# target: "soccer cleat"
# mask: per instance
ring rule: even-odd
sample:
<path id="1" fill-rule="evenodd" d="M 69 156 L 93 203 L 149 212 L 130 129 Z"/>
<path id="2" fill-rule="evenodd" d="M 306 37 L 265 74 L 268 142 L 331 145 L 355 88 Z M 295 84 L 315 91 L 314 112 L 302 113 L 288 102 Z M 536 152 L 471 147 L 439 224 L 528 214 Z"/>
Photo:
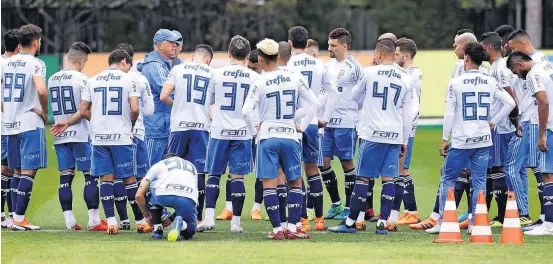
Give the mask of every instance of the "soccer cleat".
<path id="1" fill-rule="evenodd" d="M 328 226 L 325 224 L 323 216 L 319 218 L 315 218 L 316 231 L 324 231 L 328 229 Z"/>
<path id="2" fill-rule="evenodd" d="M 215 223 L 213 223 L 210 221 L 206 219 L 203 220 L 205 221 L 203 221 L 197 226 L 197 230 L 200 232 L 202 232 L 214 229 L 215 225 Z"/>
<path id="3" fill-rule="evenodd" d="M 153 228 L 147 223 L 143 223 L 145 224 L 138 224 L 136 225 L 137 229 L 137 233 L 148 233 L 152 232 Z"/>
<path id="4" fill-rule="evenodd" d="M 388 223 L 386 227 L 386 230 L 390 232 L 398 232 L 398 228 L 397 223 Z"/>
<path id="5" fill-rule="evenodd" d="M 77 231 L 82 230 L 82 228 L 79 224 L 75 223 L 70 229 L 67 230 L 70 231 Z"/>
<path id="6" fill-rule="evenodd" d="M 500 220 L 499 217 L 500 216 L 497 216 L 491 220 L 490 223 L 490 227 L 495 228 L 499 228 L 503 227 L 503 225 Z"/>
<path id="7" fill-rule="evenodd" d="M 440 233 L 441 225 L 438 223 L 431 228 L 425 230 L 426 233 L 431 234 L 438 234 Z"/>
<path id="8" fill-rule="evenodd" d="M 17 231 L 25 231 L 29 230 L 32 231 L 36 230 L 40 230 L 40 228 L 41 227 L 32 225 L 25 217 L 24 220 L 20 222 L 13 220 L 12 230 Z"/>
<path id="9" fill-rule="evenodd" d="M 130 222 L 126 221 L 125 222 L 121 222 L 119 228 L 117 229 L 122 230 L 130 230 L 131 226 L 130 227 Z"/>
<path id="10" fill-rule="evenodd" d="M 438 223 L 437 221 L 431 218 L 428 218 L 417 224 L 413 224 L 409 225 L 410 230 L 411 229 L 418 230 L 425 230 L 430 229 L 437 225 Z"/>
<path id="11" fill-rule="evenodd" d="M 327 214 L 324 218 L 327 219 L 332 219 L 336 216 L 340 214 L 345 209 L 342 203 L 336 204 L 338 205 L 332 204 L 330 209 L 329 210 Z"/>
<path id="12" fill-rule="evenodd" d="M 530 216 L 521 216 L 520 218 L 520 222 L 521 226 L 527 226 L 531 224 L 532 224 L 532 220 L 528 217 Z"/>
<path id="13" fill-rule="evenodd" d="M 269 233 L 268 238 L 268 239 L 275 240 L 281 240 L 285 239 L 285 235 L 284 235 L 283 231 L 280 231 L 276 233 L 273 232 Z"/>
<path id="14" fill-rule="evenodd" d="M 231 220 L 233 215 L 233 213 L 229 210 L 225 208 L 224 208 L 220 215 L 216 217 L 216 220 Z"/>
<path id="15" fill-rule="evenodd" d="M 296 230 L 298 231 L 294 233 L 290 232 L 287 232 L 285 238 L 288 239 L 294 240 L 297 239 L 309 239 L 310 237 L 310 235 L 301 231 L 302 230 Z"/>
<path id="16" fill-rule="evenodd" d="M 340 214 L 336 215 L 333 219 L 338 220 L 344 220 L 348 217 L 350 213 L 350 209 L 348 208 L 344 208 L 344 209 Z"/>
<path id="17" fill-rule="evenodd" d="M 524 235 L 535 236 L 549 236 L 553 235 L 553 229 L 548 226 L 548 225 L 544 223 L 544 224 L 541 225 L 536 227 L 529 231 L 524 232 Z"/>
<path id="18" fill-rule="evenodd" d="M 466 212 L 464 213 L 458 217 L 458 222 L 460 223 L 468 219 L 468 213 Z"/>
<path id="19" fill-rule="evenodd" d="M 375 217 L 374 210 L 373 208 L 366 210 L 365 213 L 365 219 L 363 220 L 369 220 L 374 217 Z"/>
<path id="20" fill-rule="evenodd" d="M 315 212 L 313 208 L 308 208 L 307 211 L 308 220 L 311 221 L 315 219 L 316 218 L 315 216 Z"/>
<path id="21" fill-rule="evenodd" d="M 230 232 L 237 233 L 242 233 L 243 231 L 243 229 L 240 224 L 236 224 L 235 223 L 231 224 L 231 227 Z"/>
<path id="22" fill-rule="evenodd" d="M 524 231 L 528 231 L 532 230 L 537 227 L 543 224 L 543 220 L 541 219 L 536 220 L 533 224 L 526 226 L 521 229 Z"/>
<path id="23" fill-rule="evenodd" d="M 386 227 L 384 222 L 381 222 L 381 223 L 377 225 L 375 233 L 379 235 L 388 235 L 388 232 L 387 227 Z"/>
<path id="24" fill-rule="evenodd" d="M 102 220 L 101 220 L 100 224 L 93 226 L 88 226 L 88 231 L 107 231 L 108 229 L 108 227 L 106 221 Z"/>
<path id="25" fill-rule="evenodd" d="M 407 225 L 416 224 L 420 222 L 420 220 L 418 214 L 419 213 L 414 213 L 416 214 L 409 214 L 405 217 L 397 222 L 398 225 Z"/>
<path id="26" fill-rule="evenodd" d="M 164 228 L 160 227 L 158 229 L 152 232 L 151 237 L 153 239 L 159 240 L 163 239 L 163 229 Z"/>
<path id="27" fill-rule="evenodd" d="M 463 221 L 460 223 L 459 224 L 459 228 L 462 229 L 468 229 L 470 224 L 470 221 L 467 217 L 467 219 Z"/>
<path id="28" fill-rule="evenodd" d="M 270 220 L 269 216 L 267 216 L 263 219 L 266 221 L 270 221 Z"/>
<path id="29" fill-rule="evenodd" d="M 408 212 L 403 212 L 398 218 L 398 222 L 403 219 L 407 217 L 409 214 Z"/>
<path id="30" fill-rule="evenodd" d="M 363 222 L 356 222 L 356 230 L 359 231 L 365 231 L 367 228 L 365 221 L 361 221 Z"/>
<path id="31" fill-rule="evenodd" d="M 346 225 L 345 221 L 343 221 L 337 226 L 328 228 L 329 233 L 330 232 L 337 233 L 356 233 L 357 231 L 355 226 L 350 226 Z"/>
<path id="32" fill-rule="evenodd" d="M 310 227 L 309 220 L 305 218 L 300 218 L 301 224 L 301 225 L 300 229 L 304 232 L 309 232 L 311 231 Z"/>
<path id="33" fill-rule="evenodd" d="M 377 222 L 380 218 L 380 214 L 379 214 L 375 216 L 374 216 L 369 219 L 369 222 Z"/>
<path id="34" fill-rule="evenodd" d="M 1 226 L 3 228 L 12 228 L 12 226 L 13 224 L 11 219 L 6 217 L 2 217 Z"/>
<path id="35" fill-rule="evenodd" d="M 109 235 L 118 235 L 119 233 L 119 228 L 117 226 L 113 225 L 112 226 L 108 226 L 108 228 L 106 232 Z"/>
<path id="36" fill-rule="evenodd" d="M 259 209 L 255 209 L 251 211 L 251 220 L 262 220 L 261 214 Z"/>
<path id="37" fill-rule="evenodd" d="M 183 220 L 181 216 L 177 216 L 173 222 L 172 227 L 169 233 L 167 238 L 169 242 L 174 242 L 178 240 L 180 236 L 180 234 L 182 230 Z"/>

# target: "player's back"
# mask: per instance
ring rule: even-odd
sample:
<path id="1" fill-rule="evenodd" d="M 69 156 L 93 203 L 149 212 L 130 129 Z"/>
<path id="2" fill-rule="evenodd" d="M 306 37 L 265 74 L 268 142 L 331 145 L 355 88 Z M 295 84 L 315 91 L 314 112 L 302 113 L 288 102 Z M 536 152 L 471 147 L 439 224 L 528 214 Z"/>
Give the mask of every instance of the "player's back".
<path id="1" fill-rule="evenodd" d="M 501 88 L 513 87 L 514 80 L 515 76 L 507 67 L 505 58 L 502 58 L 493 62 L 489 70 L 489 75 L 498 83 Z M 496 124 L 498 134 L 504 134 L 516 131 L 516 129 L 508 119 L 506 118 L 502 120 L 500 120 L 498 124 Z M 494 116 L 500 111 L 503 106 L 502 100 L 494 100 L 491 107 L 490 112 L 490 116 Z"/>
<path id="2" fill-rule="evenodd" d="M 539 91 L 545 91 L 549 102 L 549 116 L 547 125 L 547 129 L 553 131 L 553 81 L 553 64 L 547 61 L 543 61 L 535 64 L 528 73 L 527 77 L 528 87 L 532 94 L 534 94 Z"/>
<path id="3" fill-rule="evenodd" d="M 365 95 L 363 103 L 363 122 L 361 122 L 365 127 L 360 130 L 360 137 L 373 142 L 393 144 L 403 144 L 403 109 L 404 102 L 410 102 L 415 99 L 413 93 L 409 76 L 394 65 L 375 65 L 377 66 L 367 67 L 364 76 L 364 81 L 359 85 L 365 85 Z"/>
<path id="4" fill-rule="evenodd" d="M 249 90 L 253 86 L 259 75 L 255 72 L 242 65 L 230 65 L 219 68 L 214 71 L 212 92 L 214 96 L 213 117 L 211 129 L 211 137 L 218 139 L 237 139 L 235 140 L 251 139 L 252 137 L 248 130 L 244 116 L 242 114 L 242 109 Z"/>
<path id="5" fill-rule="evenodd" d="M 171 112 L 171 131 L 202 130 L 210 131 L 210 101 L 208 89 L 213 75 L 213 70 L 207 65 L 194 62 L 185 62 L 174 67 L 171 71 L 167 79 L 172 82 L 175 87 L 174 94 L 175 94 L 173 106 Z"/>
<path id="6" fill-rule="evenodd" d="M 454 78 L 461 75 L 465 73 L 464 62 L 464 60 L 459 58 L 454 68 L 453 75 L 452 73 L 452 78 Z M 488 74 L 489 73 L 487 68 L 483 65 L 482 64 L 479 68 L 479 71 L 484 74 Z"/>
<path id="7" fill-rule="evenodd" d="M 3 69 L 3 82 L 4 124 L 4 128 L 3 133 L 7 135 L 13 135 L 39 128 L 44 128 L 44 123 L 41 117 L 30 110 L 35 109 L 42 110 L 39 100 L 37 91 L 32 77 L 38 75 L 45 78 L 45 63 L 30 54 L 20 53 L 11 57 L 7 60 L 7 64 Z"/>
<path id="8" fill-rule="evenodd" d="M 327 127 L 342 128 L 355 128 L 355 124 L 357 123 L 359 116 L 359 112 L 357 102 L 351 98 L 351 91 L 356 84 L 363 79 L 362 67 L 358 61 L 350 55 L 344 61 L 339 62 L 335 59 L 330 59 L 325 65 L 329 75 L 335 82 L 337 86 L 339 94 L 338 100 L 336 105 L 336 109 Z"/>
<path id="9" fill-rule="evenodd" d="M 305 82 L 313 93 L 318 96 L 320 94 L 325 92 L 323 86 L 324 79 L 326 76 L 326 69 L 323 62 L 318 59 L 303 52 L 292 56 L 287 65 L 287 70 L 302 75 Z"/>
<path id="10" fill-rule="evenodd" d="M 198 197 L 198 190 L 197 186 L 198 182 L 197 175 L 197 170 L 193 164 L 179 157 L 174 157 L 165 159 L 155 164 L 148 172 L 146 179 L 150 180 L 152 188 L 155 188 L 155 196 L 166 195 L 174 195 L 183 197 L 187 197 L 193 200 L 197 203 Z"/>
<path id="11" fill-rule="evenodd" d="M 446 102 L 455 102 L 455 113 L 451 135 L 453 148 L 468 149 L 483 147 L 487 147 L 492 145 L 491 136 L 491 132 L 488 120 L 490 120 L 490 109 L 491 105 L 494 100 L 495 93 L 501 89 L 493 78 L 476 70 L 471 70 L 462 75 L 454 78 L 450 81 L 446 97 Z"/>
<path id="12" fill-rule="evenodd" d="M 118 69 L 111 68 L 101 72 L 87 81 L 87 92 L 83 94 L 82 99 L 92 103 L 90 124 L 92 136 L 92 145 L 132 145 L 132 123 L 130 117 L 131 113 L 130 106 L 130 96 L 139 96 L 135 90 L 137 86 L 133 79 L 124 72 Z"/>
<path id="13" fill-rule="evenodd" d="M 78 71 L 69 69 L 63 69 L 50 77 L 48 81 L 48 89 L 51 100 L 51 107 L 55 122 L 57 123 L 65 121 L 69 119 L 80 110 L 81 96 L 81 91 L 85 89 L 88 76 Z M 89 122 L 85 119 L 81 119 L 79 122 L 67 128 L 61 135 L 54 137 L 54 143 L 59 144 L 71 142 L 88 142 L 89 138 Z"/>
<path id="14" fill-rule="evenodd" d="M 149 83 L 146 77 L 141 74 L 138 72 L 132 70 L 127 73 L 131 78 L 133 78 L 137 85 L 139 94 L 141 94 L 141 98 L 144 98 L 146 96 L 151 96 L 150 84 Z M 143 135 L 145 130 L 144 123 L 144 115 L 142 109 L 144 108 L 144 104 L 142 100 L 141 99 L 139 103 L 140 107 L 140 112 L 133 129 L 135 132 L 135 134 L 139 134 Z M 140 130 L 139 132 L 137 131 Z"/>

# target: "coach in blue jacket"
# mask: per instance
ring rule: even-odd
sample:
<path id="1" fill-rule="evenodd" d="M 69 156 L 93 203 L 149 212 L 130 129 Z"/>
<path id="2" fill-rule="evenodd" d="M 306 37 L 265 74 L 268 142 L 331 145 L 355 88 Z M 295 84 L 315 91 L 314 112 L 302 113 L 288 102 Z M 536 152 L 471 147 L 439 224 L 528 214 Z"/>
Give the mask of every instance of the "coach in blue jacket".
<path id="1" fill-rule="evenodd" d="M 165 154 L 170 132 L 170 118 L 171 108 L 160 101 L 160 94 L 173 63 L 171 59 L 177 55 L 177 42 L 182 41 L 182 37 L 175 35 L 172 31 L 165 29 L 160 29 L 155 34 L 153 39 L 154 47 L 154 51 L 150 52 L 141 63 L 137 64 L 137 69 L 148 79 L 153 96 L 155 109 L 153 115 L 144 117 L 144 121 L 146 136 L 146 142 L 148 150 L 148 155 L 151 166 L 160 161 L 163 155 Z"/>

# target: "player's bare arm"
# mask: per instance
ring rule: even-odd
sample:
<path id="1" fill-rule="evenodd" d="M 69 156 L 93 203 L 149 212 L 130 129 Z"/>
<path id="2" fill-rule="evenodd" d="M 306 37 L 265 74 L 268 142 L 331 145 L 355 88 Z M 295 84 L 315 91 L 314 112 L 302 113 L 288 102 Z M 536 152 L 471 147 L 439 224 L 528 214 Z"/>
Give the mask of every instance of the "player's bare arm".
<path id="1" fill-rule="evenodd" d="M 39 75 L 35 75 L 32 77 L 36 88 L 42 110 L 34 109 L 32 111 L 39 115 L 40 115 L 44 122 L 45 123 L 47 122 L 48 118 L 48 110 L 49 106 L 48 97 L 48 92 L 46 87 L 46 83 L 45 78 Z"/>
<path id="2" fill-rule="evenodd" d="M 54 124 L 49 130 L 52 136 L 58 136 L 64 132 L 68 127 L 77 123 L 83 118 L 81 112 L 79 111 L 74 114 L 67 120 Z"/>
<path id="3" fill-rule="evenodd" d="M 539 131 L 538 148 L 543 152 L 549 151 L 546 145 L 546 139 L 545 135 L 546 135 L 547 124 L 549 116 L 549 104 L 546 92 L 544 91 L 538 91 L 535 95 L 538 105 L 539 127 Z"/>
<path id="4" fill-rule="evenodd" d="M 170 106 L 173 106 L 173 100 L 170 95 L 172 94 L 175 89 L 175 86 L 171 84 L 165 84 L 160 95 L 160 100 L 164 103 Z"/>
<path id="5" fill-rule="evenodd" d="M 80 111 L 82 118 L 84 118 L 90 121 L 91 117 L 91 102 L 85 101 L 87 100 L 82 100 L 81 102 Z"/>
<path id="6" fill-rule="evenodd" d="M 135 123 L 138 118 L 140 112 L 139 99 L 139 98 L 135 96 L 132 96 L 128 99 L 130 99 L 130 111 L 131 109 L 130 118 L 133 126 L 133 128 Z"/>
<path id="7" fill-rule="evenodd" d="M 150 214 L 146 206 L 146 200 L 145 196 L 148 190 L 150 185 L 150 181 L 147 179 L 143 179 L 140 183 L 139 189 L 137 190 L 136 197 L 136 201 L 142 213 L 147 220 L 150 219 Z"/>

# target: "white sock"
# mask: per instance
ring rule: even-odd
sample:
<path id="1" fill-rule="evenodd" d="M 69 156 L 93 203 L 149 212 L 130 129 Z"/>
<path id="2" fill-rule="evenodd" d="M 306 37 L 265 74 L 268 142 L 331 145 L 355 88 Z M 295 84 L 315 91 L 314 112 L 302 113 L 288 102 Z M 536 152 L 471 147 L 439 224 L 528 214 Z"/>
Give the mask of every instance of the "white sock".
<path id="1" fill-rule="evenodd" d="M 405 211 L 402 213 L 406 214 L 404 213 L 411 214 L 411 212 L 407 210 L 403 210 Z"/>
<path id="2" fill-rule="evenodd" d="M 355 224 L 355 220 L 352 219 L 348 217 L 346 219 L 346 224 L 347 226 L 351 226 Z"/>
<path id="3" fill-rule="evenodd" d="M 226 201 L 225 204 L 225 208 L 230 211 L 232 212 L 233 211 L 232 202 L 230 201 Z"/>
<path id="4" fill-rule="evenodd" d="M 276 234 L 281 231 L 282 231 L 282 227 L 278 226 L 280 227 L 273 228 L 273 233 Z"/>
<path id="5" fill-rule="evenodd" d="M 143 219 L 136 221 L 137 226 L 138 225 L 141 224 L 145 224 L 146 223 L 145 219 Z"/>
<path id="6" fill-rule="evenodd" d="M 398 215 L 399 215 L 399 211 L 395 210 L 391 210 L 388 221 L 391 223 L 397 223 Z"/>
<path id="7" fill-rule="evenodd" d="M 361 222 L 365 221 L 365 211 L 361 211 L 358 216 L 357 218 L 357 222 Z"/>
<path id="8" fill-rule="evenodd" d="M 182 223 L 181 230 L 186 230 L 187 228 L 187 224 L 184 220 Z"/>
<path id="9" fill-rule="evenodd" d="M 107 220 L 108 226 L 117 226 L 117 221 L 115 217 L 108 217 Z"/>
<path id="10" fill-rule="evenodd" d="M 432 219 L 436 221 L 439 220 L 440 216 L 439 213 L 433 212 L 432 213 L 430 217 Z"/>
<path id="11" fill-rule="evenodd" d="M 233 216 L 231 222 L 231 224 L 236 224 L 240 225 L 241 221 L 241 217 L 239 216 Z"/>
<path id="12" fill-rule="evenodd" d="M 162 224 L 155 224 L 153 228 L 154 231 L 159 230 L 157 229 L 162 228 L 163 230 Z"/>
<path id="13" fill-rule="evenodd" d="M 468 214 L 468 218 L 470 221 L 473 217 L 473 216 L 472 213 Z"/>
<path id="14" fill-rule="evenodd" d="M 75 225 L 76 221 L 72 213 L 72 210 L 66 210 L 68 211 L 64 211 L 63 213 L 65 220 L 66 226 L 68 229 L 72 228 L 73 225 Z"/>
<path id="15" fill-rule="evenodd" d="M 5 212 L 1 212 L 1 217 L 4 218 L 6 217 Z"/>
<path id="16" fill-rule="evenodd" d="M 89 209 L 88 212 L 88 226 L 91 227 L 98 225 L 101 221 L 99 215 L 98 209 Z"/>
<path id="17" fill-rule="evenodd" d="M 205 220 L 207 220 L 213 222 L 214 222 L 215 218 L 215 209 L 213 208 L 206 208 L 205 213 Z"/>
<path id="18" fill-rule="evenodd" d="M 385 220 L 379 219 L 377 223 L 377 227 L 378 226 L 382 223 L 384 223 L 385 228 L 387 225 L 387 221 Z"/>
<path id="19" fill-rule="evenodd" d="M 255 201 L 252 208 L 252 212 L 254 210 L 260 210 L 261 206 L 261 204 L 259 203 L 255 203 Z"/>
<path id="20" fill-rule="evenodd" d="M 292 233 L 296 233 L 297 231 L 297 226 L 294 224 L 289 223 L 287 226 L 289 231 Z"/>
<path id="21" fill-rule="evenodd" d="M 415 215 L 413 214 L 418 214 L 418 211 L 409 211 L 410 214 Z"/>
<path id="22" fill-rule="evenodd" d="M 24 215 L 20 215 L 14 214 L 14 221 L 18 222 L 22 222 L 24 219 L 25 218 Z"/>
<path id="23" fill-rule="evenodd" d="M 288 223 L 286 222 L 281 222 L 281 228 L 283 229 L 288 227 Z"/>
<path id="24" fill-rule="evenodd" d="M 332 205 L 339 206 L 341 203 L 341 201 L 339 201 L 335 203 L 332 203 Z"/>
<path id="25" fill-rule="evenodd" d="M 540 214 L 539 220 L 540 219 L 543 221 L 545 221 L 545 215 L 544 214 Z"/>
<path id="26" fill-rule="evenodd" d="M 129 223 L 131 222 L 127 219 L 119 221 L 122 223 Z"/>

